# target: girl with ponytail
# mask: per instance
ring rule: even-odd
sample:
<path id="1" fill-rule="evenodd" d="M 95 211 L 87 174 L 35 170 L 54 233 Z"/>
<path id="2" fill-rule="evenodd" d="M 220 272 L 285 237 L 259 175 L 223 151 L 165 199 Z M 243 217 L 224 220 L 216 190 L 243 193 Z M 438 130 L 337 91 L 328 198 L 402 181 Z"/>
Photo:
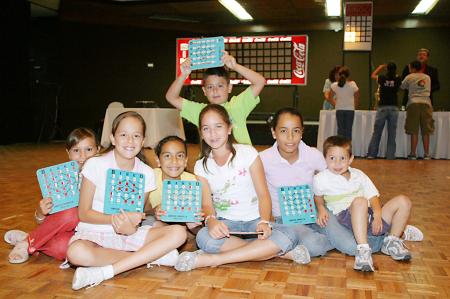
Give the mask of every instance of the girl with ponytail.
<path id="1" fill-rule="evenodd" d="M 354 117 L 354 110 L 358 107 L 360 94 L 359 89 L 355 82 L 349 79 L 350 71 L 347 66 L 342 66 L 338 72 L 338 80 L 331 85 L 331 93 L 330 98 L 334 101 L 334 105 L 336 109 L 336 116 L 338 132 L 338 135 L 343 136 L 351 140 L 352 136 L 352 129 Z"/>

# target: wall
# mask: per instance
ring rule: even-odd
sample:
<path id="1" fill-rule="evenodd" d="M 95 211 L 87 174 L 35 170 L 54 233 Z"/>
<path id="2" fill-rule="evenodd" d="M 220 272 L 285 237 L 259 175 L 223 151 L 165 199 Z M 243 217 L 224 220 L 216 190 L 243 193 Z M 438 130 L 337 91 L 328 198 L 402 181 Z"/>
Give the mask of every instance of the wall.
<path id="1" fill-rule="evenodd" d="M 30 94 L 28 71 L 28 50 L 30 42 L 29 37 L 29 22 L 30 14 L 29 3 L 24 0 L 3 0 L 2 4 L 0 33 L 2 46 L 2 54 L 0 58 L 0 130 L 2 133 L 0 140 L 0 144 L 6 144 L 31 140 L 29 126 L 23 126 L 18 120 L 26 122 L 30 117 L 31 113 L 29 92 Z"/>
<path id="2" fill-rule="evenodd" d="M 109 27 L 94 25 L 83 25 L 75 23 L 61 23 L 59 33 L 61 52 L 60 70 L 61 94 L 61 125 L 65 133 L 80 125 L 95 127 L 104 115 L 108 102 L 121 100 L 127 106 L 134 106 L 136 100 L 156 100 L 161 107 L 169 107 L 164 99 L 165 92 L 175 75 L 175 38 L 183 36 L 182 33 L 154 31 L 144 29 Z M 439 68 L 441 89 L 435 96 L 435 110 L 450 110 L 449 90 L 450 64 L 448 57 L 450 38 L 445 28 L 440 29 L 410 29 L 376 30 L 374 36 L 374 50 L 372 54 L 373 68 L 379 64 L 388 60 L 396 61 L 400 70 L 415 57 L 416 50 L 421 47 L 428 47 L 432 50 L 430 64 Z M 309 34 L 309 73 L 308 86 L 298 88 L 299 96 L 299 110 L 303 113 L 306 120 L 317 120 L 322 103 L 322 89 L 324 81 L 331 67 L 342 62 L 343 58 L 342 47 L 342 32 L 326 31 L 305 32 L 300 30 L 296 34 Z M 369 108 L 369 53 L 346 53 L 345 60 L 352 72 L 352 76 L 361 88 L 361 106 L 364 110 Z M 254 110 L 258 112 L 272 112 L 280 107 L 292 105 L 294 87 L 277 87 L 267 86 L 261 94 L 262 103 Z M 204 100 L 201 90 L 196 86 L 195 92 L 197 100 Z M 152 62 L 156 65 L 153 70 L 146 67 L 147 62 Z M 243 89 L 237 86 L 235 92 Z"/>

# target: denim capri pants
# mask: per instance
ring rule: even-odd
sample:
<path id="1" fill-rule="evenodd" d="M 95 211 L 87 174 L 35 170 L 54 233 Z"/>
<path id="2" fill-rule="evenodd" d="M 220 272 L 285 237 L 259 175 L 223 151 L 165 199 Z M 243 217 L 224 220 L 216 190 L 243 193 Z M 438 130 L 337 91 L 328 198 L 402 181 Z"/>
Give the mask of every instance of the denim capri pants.
<path id="1" fill-rule="evenodd" d="M 271 223 L 272 227 L 272 234 L 268 239 L 275 243 L 280 249 L 278 255 L 283 255 L 297 246 L 298 240 L 295 232 L 290 227 L 283 225 Z M 225 242 L 227 238 L 217 239 L 212 238 L 209 234 L 208 227 L 203 227 L 198 233 L 196 237 L 196 241 L 199 248 L 205 252 L 210 253 L 219 253 L 221 248 Z M 229 231 L 238 232 L 255 232 L 257 225 L 261 218 L 259 218 L 249 221 L 235 221 L 222 218 L 218 218 L 218 220 L 223 222 L 228 227 Z M 245 240 L 251 241 L 256 240 L 256 238 L 247 239 Z"/>

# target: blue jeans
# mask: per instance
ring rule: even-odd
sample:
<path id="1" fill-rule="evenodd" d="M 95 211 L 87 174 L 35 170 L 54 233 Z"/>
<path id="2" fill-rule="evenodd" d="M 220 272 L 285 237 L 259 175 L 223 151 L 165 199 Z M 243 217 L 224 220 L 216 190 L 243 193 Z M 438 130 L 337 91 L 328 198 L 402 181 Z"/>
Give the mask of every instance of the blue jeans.
<path id="1" fill-rule="evenodd" d="M 325 234 L 320 232 L 320 227 L 316 224 L 306 224 L 308 225 L 300 224 L 290 225 L 290 227 L 296 232 L 298 240 L 298 245 L 303 245 L 307 248 L 309 252 L 311 257 L 324 256 L 326 253 L 334 248 L 330 242 Z M 282 224 L 282 217 L 275 217 L 275 223 Z"/>
<path id="2" fill-rule="evenodd" d="M 335 215 L 328 210 L 329 218 L 326 227 L 318 229 L 320 232 L 325 233 L 332 246 L 339 251 L 348 255 L 354 256 L 356 252 L 357 244 L 352 231 L 348 229 L 344 226 L 339 223 Z M 368 243 L 373 253 L 380 251 L 382 246 L 385 235 L 381 235 L 379 236 L 368 236 Z"/>
<path id="3" fill-rule="evenodd" d="M 290 251 L 297 246 L 298 240 L 295 232 L 288 226 L 277 224 L 272 224 L 272 233 L 268 240 L 270 240 L 280 248 L 279 255 L 282 255 Z M 223 244 L 224 244 L 227 238 L 215 239 L 209 235 L 208 227 L 204 227 L 197 233 L 196 240 L 197 244 L 200 249 L 208 253 L 219 253 Z M 249 221 L 236 221 L 220 218 L 218 220 L 222 221 L 226 225 L 230 231 L 243 232 L 255 232 L 257 225 L 261 218 Z M 247 239 L 251 241 L 256 239 Z"/>
<path id="4" fill-rule="evenodd" d="M 368 152 L 368 156 L 373 157 L 378 157 L 379 145 L 380 141 L 385 124 L 387 121 L 387 126 L 388 136 L 386 158 L 389 159 L 395 159 L 396 145 L 396 135 L 398 115 L 398 108 L 395 106 L 380 106 L 377 111 L 373 134 L 369 145 Z"/>
<path id="5" fill-rule="evenodd" d="M 355 111 L 353 110 L 336 110 L 337 132 L 338 135 L 345 137 L 351 140 L 352 138 L 352 130 L 354 118 Z"/>

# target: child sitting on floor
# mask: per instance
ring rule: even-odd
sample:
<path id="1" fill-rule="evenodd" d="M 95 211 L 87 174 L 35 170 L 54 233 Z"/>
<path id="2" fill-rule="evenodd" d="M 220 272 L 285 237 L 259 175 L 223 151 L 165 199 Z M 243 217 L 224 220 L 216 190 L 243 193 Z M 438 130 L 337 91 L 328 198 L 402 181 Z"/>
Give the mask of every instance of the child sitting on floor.
<path id="1" fill-rule="evenodd" d="M 149 196 L 149 200 L 155 216 L 147 216 L 147 219 L 142 222 L 142 225 L 151 225 L 154 227 L 168 225 L 159 218 L 167 213 L 161 208 L 163 181 L 166 180 L 185 180 L 196 181 L 197 179 L 195 175 L 185 171 L 188 159 L 187 154 L 187 146 L 184 140 L 177 136 L 167 136 L 159 142 L 155 149 L 155 153 L 157 157 L 157 162 L 160 167 L 153 169 L 154 171 L 157 189 L 151 192 Z M 186 223 L 187 227 L 191 229 L 199 225 L 198 223 Z M 201 216 L 199 214 L 199 221 Z"/>
<path id="2" fill-rule="evenodd" d="M 40 225 L 28 234 L 19 230 L 14 230 L 8 231 L 5 235 L 5 241 L 14 246 L 8 257 L 10 263 L 15 264 L 23 263 L 29 259 L 29 255 L 38 252 L 42 252 L 59 260 L 65 260 L 69 241 L 74 234 L 74 230 L 79 221 L 77 207 L 50 214 L 53 206 L 52 198 L 45 198 L 40 200 L 39 205 L 34 214 L 36 222 Z M 96 154 L 99 149 L 95 133 L 91 130 L 86 128 L 77 128 L 68 135 L 66 142 L 66 151 L 70 160 L 77 162 L 81 171 L 85 161 Z M 64 268 L 69 268 L 68 264 L 65 262 L 59 267 Z"/>
<path id="3" fill-rule="evenodd" d="M 350 139 L 340 136 L 331 136 L 324 141 L 323 151 L 326 161 L 327 169 L 316 175 L 313 181 L 313 190 L 318 213 L 318 224 L 322 227 L 326 227 L 329 215 L 327 208 L 335 215 L 340 223 L 352 231 L 357 244 L 354 269 L 362 271 L 374 271 L 371 253 L 379 250 L 380 244 L 382 253 L 389 255 L 395 260 L 409 260 L 411 255 L 399 237 L 402 235 L 410 214 L 411 202 L 409 198 L 403 195 L 396 196 L 381 207 L 378 191 L 370 179 L 362 171 L 350 167 L 353 158 Z M 368 238 L 368 235 L 381 236 L 388 232 L 390 233 L 385 237 L 377 238 Z M 370 240 L 379 240 L 372 244 Z M 338 238 L 341 236 L 328 236 Z"/>

